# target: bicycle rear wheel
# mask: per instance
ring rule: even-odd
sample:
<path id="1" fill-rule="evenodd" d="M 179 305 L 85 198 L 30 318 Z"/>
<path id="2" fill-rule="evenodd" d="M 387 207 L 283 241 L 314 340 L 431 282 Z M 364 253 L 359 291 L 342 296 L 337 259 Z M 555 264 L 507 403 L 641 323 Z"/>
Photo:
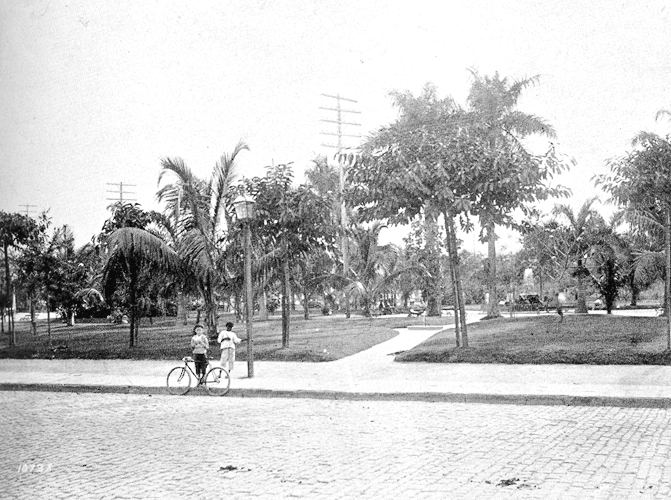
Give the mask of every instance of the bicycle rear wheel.
<path id="1" fill-rule="evenodd" d="M 169 394 L 178 395 L 184 395 L 190 390 L 191 384 L 191 376 L 185 367 L 174 367 L 169 373 L 167 377 L 167 386 Z"/>
<path id="2" fill-rule="evenodd" d="M 208 371 L 205 378 L 205 385 L 209 394 L 213 396 L 223 396 L 228 392 L 230 385 L 230 377 L 228 372 L 224 369 L 220 367 L 215 367 Z"/>

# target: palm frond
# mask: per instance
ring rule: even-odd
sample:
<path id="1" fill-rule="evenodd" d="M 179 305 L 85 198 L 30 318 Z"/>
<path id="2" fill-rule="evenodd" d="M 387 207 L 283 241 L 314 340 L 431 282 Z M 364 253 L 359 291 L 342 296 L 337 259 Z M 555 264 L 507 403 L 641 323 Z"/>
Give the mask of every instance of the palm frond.
<path id="1" fill-rule="evenodd" d="M 206 197 L 206 186 L 204 182 L 197 178 L 181 158 L 163 158 L 161 162 L 162 170 L 159 176 L 159 185 L 166 174 L 170 174 L 177 178 L 175 183 L 166 185 L 157 192 L 157 200 L 166 202 L 166 212 L 174 214 L 186 214 L 180 222 L 187 230 L 191 228 L 206 225 L 209 218 L 208 201 Z"/>
<path id="2" fill-rule="evenodd" d="M 87 302 L 91 302 L 91 301 L 99 303 L 104 303 L 104 298 L 102 293 L 95 288 L 86 288 L 81 290 L 80 290 L 75 294 L 77 297 L 85 299 Z"/>
<path id="3" fill-rule="evenodd" d="M 664 225 L 653 212 L 650 212 L 629 207 L 622 211 L 620 217 L 623 221 L 629 224 L 631 232 L 636 234 L 647 233 L 651 234 L 659 238 L 663 238 L 664 234 Z"/>
<path id="4" fill-rule="evenodd" d="M 183 235 L 182 241 L 182 252 L 185 257 L 185 261 L 191 271 L 200 283 L 219 283 L 216 271 L 217 267 L 216 249 L 211 241 L 203 235 L 201 231 L 194 229 Z"/>
<path id="5" fill-rule="evenodd" d="M 248 145 L 241 140 L 236 145 L 234 149 L 230 154 L 224 153 L 220 158 L 215 167 L 213 175 L 213 219 L 215 226 L 219 221 L 221 209 L 225 206 L 226 198 L 236 177 L 236 160 L 238 155 L 245 150 L 249 150 Z"/>
<path id="6" fill-rule="evenodd" d="M 170 272 L 178 272 L 181 266 L 180 260 L 176 252 L 163 241 L 156 236 L 143 229 L 135 228 L 126 227 L 115 230 L 110 236 L 108 241 L 113 254 L 119 255 L 127 260 L 132 260 L 138 262 L 147 262 L 153 264 L 158 268 Z"/>
<path id="7" fill-rule="evenodd" d="M 635 255 L 635 267 L 634 278 L 638 283 L 647 284 L 651 283 L 665 275 L 665 256 L 664 252 L 642 252 Z"/>

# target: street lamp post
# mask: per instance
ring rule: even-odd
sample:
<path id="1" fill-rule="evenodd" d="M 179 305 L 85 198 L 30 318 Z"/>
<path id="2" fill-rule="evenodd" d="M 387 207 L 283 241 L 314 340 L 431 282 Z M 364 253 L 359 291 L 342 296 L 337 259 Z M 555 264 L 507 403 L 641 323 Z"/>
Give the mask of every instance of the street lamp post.
<path id="1" fill-rule="evenodd" d="M 250 224 L 254 217 L 255 200 L 243 194 L 237 198 L 233 203 L 238 221 L 242 223 L 244 236 L 243 244 L 244 250 L 244 275 L 246 303 L 245 311 L 247 342 L 247 356 L 248 378 L 253 378 L 254 374 L 253 359 L 253 350 L 252 331 L 253 309 L 252 281 L 251 274 L 251 231 Z"/>

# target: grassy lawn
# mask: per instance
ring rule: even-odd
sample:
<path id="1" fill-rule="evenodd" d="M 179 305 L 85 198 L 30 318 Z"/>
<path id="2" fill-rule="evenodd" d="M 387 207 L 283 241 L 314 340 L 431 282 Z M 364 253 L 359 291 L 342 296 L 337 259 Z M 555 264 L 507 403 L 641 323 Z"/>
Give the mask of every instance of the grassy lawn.
<path id="1" fill-rule="evenodd" d="M 632 317 L 597 315 L 578 316 L 566 315 L 561 326 L 557 315 L 536 316 L 484 321 L 469 326 L 469 349 L 455 349 L 454 331 L 450 330 L 441 332 L 414 348 L 396 357 L 396 361 L 408 362 L 415 361 L 447 363 L 495 363 L 518 364 L 620 364 L 671 365 L 671 352 L 666 350 L 666 318 Z"/>
<path id="2" fill-rule="evenodd" d="M 45 322 L 38 322 L 38 337 L 34 338 L 30 333 L 30 322 L 17 322 L 17 346 L 10 349 L 6 332 L 0 339 L 0 358 L 54 358 L 121 359 L 177 359 L 190 354 L 189 344 L 195 319 L 190 319 L 188 326 L 183 326 L 173 318 L 154 320 L 153 327 L 145 317 L 140 326 L 138 345 L 132 349 L 128 347 L 129 339 L 129 326 L 104 323 L 81 323 L 69 328 L 60 322 L 52 323 L 52 344 L 55 350 L 48 350 L 47 327 Z M 414 318 L 382 316 L 371 319 L 353 315 L 349 320 L 340 315 L 330 316 L 315 315 L 307 322 L 300 313 L 292 316 L 288 349 L 281 348 L 281 316 L 276 316 L 265 322 L 255 321 L 253 325 L 254 360 L 299 361 L 332 361 L 360 352 L 397 335 L 394 329 L 423 323 L 423 318 Z M 452 322 L 451 318 L 427 318 L 427 324 L 443 325 Z M 241 343 L 237 350 L 236 358 L 242 361 L 246 359 L 246 343 Z M 229 320 L 235 322 L 232 315 L 222 314 L 219 321 L 220 329 Z M 245 337 L 245 327 L 242 323 L 235 326 L 234 330 L 241 338 Z M 218 357 L 220 352 L 216 342 L 211 342 L 210 355 Z"/>

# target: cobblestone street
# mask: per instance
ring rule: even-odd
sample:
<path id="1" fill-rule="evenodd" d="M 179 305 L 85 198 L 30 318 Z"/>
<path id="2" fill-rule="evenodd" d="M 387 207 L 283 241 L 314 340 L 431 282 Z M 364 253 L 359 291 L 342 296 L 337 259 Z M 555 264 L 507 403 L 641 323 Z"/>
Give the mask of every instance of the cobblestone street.
<path id="1" fill-rule="evenodd" d="M 303 399 L 262 399 L 22 392 L 1 392 L 0 434 L 0 480 L 3 498 L 402 498 L 668 498 L 671 493 L 671 420 L 666 409 L 502 405 L 377 401 L 342 401 Z"/>

